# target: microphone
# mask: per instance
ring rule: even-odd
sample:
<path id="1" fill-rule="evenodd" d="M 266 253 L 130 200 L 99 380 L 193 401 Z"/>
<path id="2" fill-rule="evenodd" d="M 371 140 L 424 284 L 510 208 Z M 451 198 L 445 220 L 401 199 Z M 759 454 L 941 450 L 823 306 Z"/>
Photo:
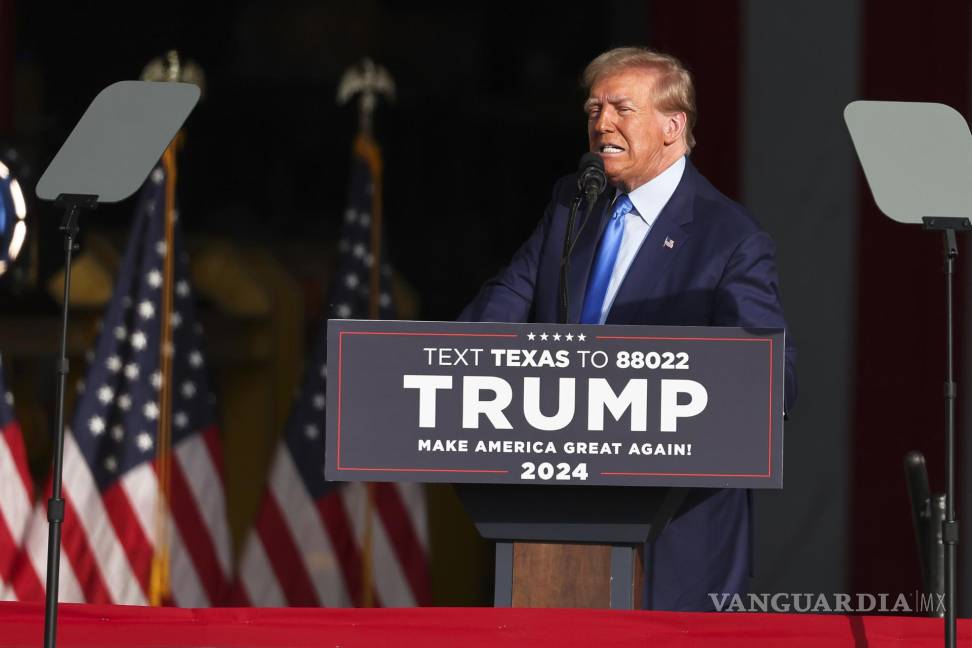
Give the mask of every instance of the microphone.
<path id="1" fill-rule="evenodd" d="M 592 152 L 588 152 L 581 156 L 578 169 L 577 187 L 579 192 L 583 192 L 589 204 L 593 204 L 606 187 L 607 182 L 602 159 L 596 154 Z"/>
<path id="2" fill-rule="evenodd" d="M 598 196 L 603 192 L 607 184 L 603 161 L 596 153 L 588 152 L 581 156 L 579 166 L 577 184 L 577 192 L 571 202 L 566 225 L 564 244 L 560 267 L 558 310 L 558 319 L 560 323 L 567 323 L 569 310 L 567 281 L 570 256 L 577 239 L 574 233 L 574 225 L 578 209 L 582 201 L 586 197 L 587 204 L 581 224 L 580 231 L 585 226 Z"/>

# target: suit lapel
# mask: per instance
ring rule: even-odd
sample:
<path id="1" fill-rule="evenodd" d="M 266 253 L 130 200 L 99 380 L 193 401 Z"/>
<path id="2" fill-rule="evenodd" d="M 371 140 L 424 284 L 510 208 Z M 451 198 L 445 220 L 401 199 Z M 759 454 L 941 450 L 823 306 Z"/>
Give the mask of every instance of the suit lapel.
<path id="1" fill-rule="evenodd" d="M 613 200 L 615 193 L 614 188 L 608 187 L 596 201 L 589 217 L 589 221 L 585 224 L 577 237 L 577 241 L 570 259 L 570 264 L 568 274 L 568 291 L 569 299 L 568 322 L 575 322 L 579 321 L 590 270 L 598 241 L 608 219 L 608 207 Z M 582 203 L 581 209 L 585 208 Z"/>
<path id="2" fill-rule="evenodd" d="M 611 308 L 606 319 L 606 323 L 617 323 L 612 318 L 616 305 L 646 300 L 654 295 L 654 289 L 668 270 L 675 257 L 682 249 L 690 236 L 688 225 L 692 220 L 692 209 L 695 193 L 695 177 L 697 173 L 691 163 L 686 159 L 686 166 L 678 186 L 666 205 L 659 214 L 642 244 L 619 288 Z"/>

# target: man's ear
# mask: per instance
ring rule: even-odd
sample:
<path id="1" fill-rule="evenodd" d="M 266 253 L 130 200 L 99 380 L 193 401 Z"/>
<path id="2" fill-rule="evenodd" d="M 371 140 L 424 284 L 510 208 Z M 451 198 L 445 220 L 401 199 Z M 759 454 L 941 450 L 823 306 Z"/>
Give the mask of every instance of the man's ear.
<path id="1" fill-rule="evenodd" d="M 678 141 L 683 137 L 687 120 L 687 116 L 683 111 L 666 115 L 666 120 L 664 130 L 664 142 L 667 146 Z"/>

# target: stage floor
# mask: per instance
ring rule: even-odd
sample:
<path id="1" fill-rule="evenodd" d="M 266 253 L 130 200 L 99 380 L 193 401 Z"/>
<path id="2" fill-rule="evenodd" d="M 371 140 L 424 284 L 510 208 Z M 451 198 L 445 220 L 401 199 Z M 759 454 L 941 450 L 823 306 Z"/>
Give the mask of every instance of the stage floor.
<path id="1" fill-rule="evenodd" d="M 712 646 L 783 646 L 790 648 L 825 646 L 831 648 L 930 647 L 942 645 L 943 620 L 914 617 L 787 614 L 630 612 L 603 610 L 456 608 L 385 609 L 235 608 L 189 609 L 63 604 L 60 608 L 58 647 L 125 647 L 136 648 L 227 647 L 359 647 L 402 648 L 552 646 L 560 648 L 602 646 L 616 648 L 658 646 L 681 648 Z M 0 603 L 0 648 L 42 645 L 43 609 L 42 604 Z M 972 620 L 959 620 L 959 645 L 972 648 Z"/>

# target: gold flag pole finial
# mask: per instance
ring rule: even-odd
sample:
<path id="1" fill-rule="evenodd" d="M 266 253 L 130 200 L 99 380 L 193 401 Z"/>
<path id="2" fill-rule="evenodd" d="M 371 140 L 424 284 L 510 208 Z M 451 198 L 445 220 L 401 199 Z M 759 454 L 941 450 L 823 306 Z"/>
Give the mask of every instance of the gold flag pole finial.
<path id="1" fill-rule="evenodd" d="M 382 168 L 380 150 L 373 138 L 373 117 L 379 95 L 391 101 L 395 99 L 395 85 L 390 75 L 384 67 L 377 65 L 369 58 L 365 58 L 359 64 L 348 69 L 341 78 L 337 94 L 337 102 L 341 105 L 347 104 L 354 96 L 358 96 L 358 133 L 354 145 L 354 154 L 368 162 L 372 182 L 371 193 L 372 200 L 370 224 L 371 230 L 371 259 L 369 293 L 369 318 L 378 319 L 380 310 L 382 205 Z M 362 544 L 362 589 L 361 606 L 371 608 L 374 604 L 373 545 L 376 484 L 367 483 L 364 516 L 364 530 Z"/>
<path id="2" fill-rule="evenodd" d="M 379 96 L 383 96 L 389 101 L 395 101 L 395 85 L 393 79 L 384 67 L 376 64 L 369 58 L 364 58 L 360 63 L 349 68 L 343 75 L 338 87 L 337 98 L 338 105 L 346 105 L 353 97 L 358 96 L 359 121 L 358 128 L 360 133 L 371 136 L 373 128 L 373 116 Z"/>

